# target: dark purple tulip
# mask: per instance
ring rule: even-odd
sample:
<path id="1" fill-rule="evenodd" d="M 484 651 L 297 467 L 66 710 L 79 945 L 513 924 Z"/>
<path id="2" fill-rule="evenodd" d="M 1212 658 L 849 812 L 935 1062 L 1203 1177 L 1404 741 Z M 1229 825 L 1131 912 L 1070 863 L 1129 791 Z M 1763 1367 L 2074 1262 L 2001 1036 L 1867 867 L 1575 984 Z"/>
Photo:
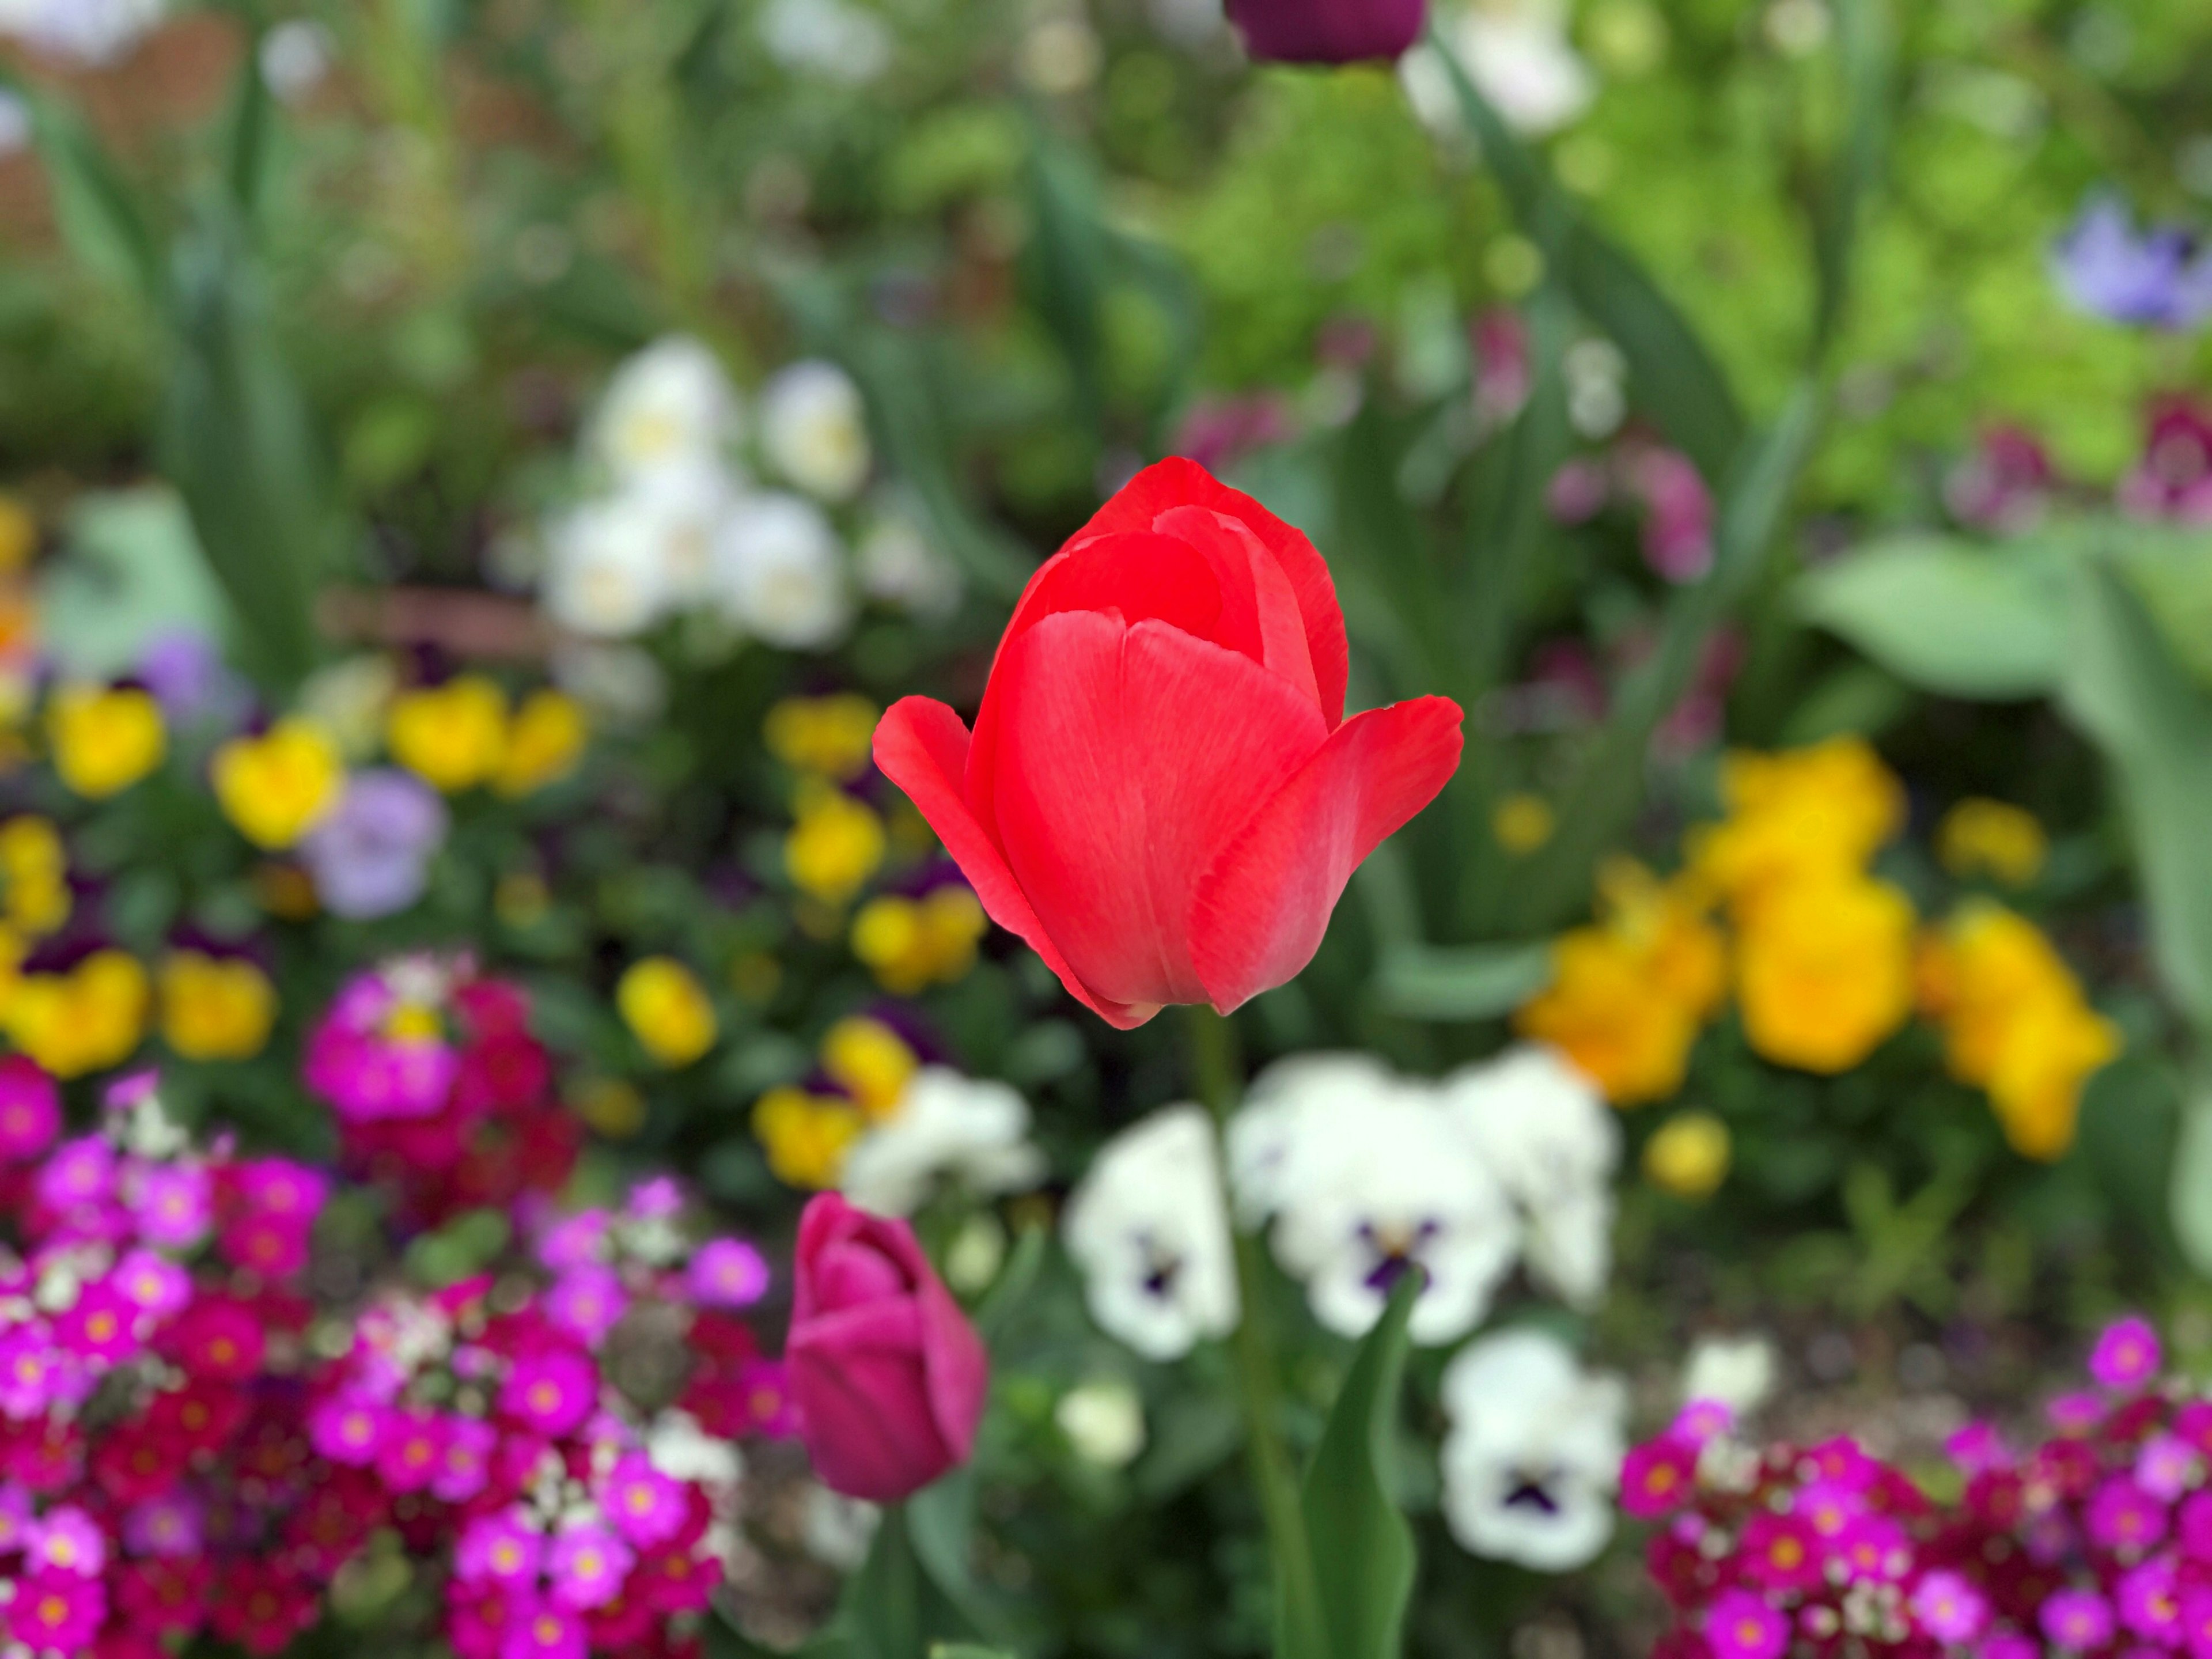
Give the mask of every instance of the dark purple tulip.
<path id="1" fill-rule="evenodd" d="M 1398 58 L 1413 44 L 1425 25 L 1425 0 L 1228 0 L 1227 13 L 1243 34 L 1249 54 L 1257 60 L 1297 63 L 1340 64 Z"/>

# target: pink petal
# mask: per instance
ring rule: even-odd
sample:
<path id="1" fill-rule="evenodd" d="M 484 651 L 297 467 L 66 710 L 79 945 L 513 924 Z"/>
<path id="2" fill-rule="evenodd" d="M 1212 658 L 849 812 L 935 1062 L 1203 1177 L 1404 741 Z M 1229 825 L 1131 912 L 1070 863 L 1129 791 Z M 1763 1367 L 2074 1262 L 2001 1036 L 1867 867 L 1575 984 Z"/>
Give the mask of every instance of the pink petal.
<path id="1" fill-rule="evenodd" d="M 1226 613 L 1233 603 L 1237 622 L 1249 626 L 1249 643 L 1216 633 L 1217 642 L 1230 646 L 1262 663 L 1320 707 L 1320 699 L 1302 616 L 1288 575 L 1253 531 L 1238 520 L 1204 507 L 1178 507 L 1159 516 L 1158 527 L 1201 552 L 1212 565 Z"/>
<path id="2" fill-rule="evenodd" d="M 1374 848 L 1428 805 L 1455 771 L 1462 747 L 1462 710 L 1447 698 L 1427 697 L 1358 714 L 1341 726 L 1292 778 L 1260 807 L 1208 868 L 1196 890 L 1190 921 L 1191 955 L 1213 1006 L 1224 1013 L 1300 972 L 1319 948 L 1334 908 L 1352 874 Z"/>
<path id="3" fill-rule="evenodd" d="M 1340 724 L 1348 674 L 1348 647 L 1341 611 L 1327 565 L 1307 538 L 1252 498 L 1222 483 L 1194 460 L 1171 457 L 1139 472 L 1067 544 L 1072 548 L 1093 537 L 1114 532 L 1155 529 L 1160 516 L 1194 505 L 1241 520 L 1271 553 L 1290 583 L 1304 625 L 1321 708 L 1330 730 Z"/>
<path id="4" fill-rule="evenodd" d="M 1206 992 L 1193 962 L 1187 928 L 1199 878 L 1251 813 L 1324 744 L 1328 729 L 1310 700 L 1249 658 L 1151 619 L 1125 629 L 1115 617 L 1085 611 L 1046 617 L 1014 644 L 996 672 L 1006 698 L 1000 752 L 992 779 L 1001 847 L 1036 915 L 1084 981 L 1103 997 L 1132 1006 L 1201 1000 Z"/>
<path id="5" fill-rule="evenodd" d="M 873 743 L 876 763 L 887 777 L 908 794 L 962 871 L 992 921 L 1029 944 L 1072 994 L 1117 1029 L 1133 1029 L 1157 1013 L 1157 1006 L 1131 1006 L 1100 996 L 1083 982 L 1042 925 L 996 843 L 969 808 L 961 781 L 966 769 L 969 741 L 967 730 L 952 709 L 926 697 L 906 697 L 886 712 L 877 728 Z"/>

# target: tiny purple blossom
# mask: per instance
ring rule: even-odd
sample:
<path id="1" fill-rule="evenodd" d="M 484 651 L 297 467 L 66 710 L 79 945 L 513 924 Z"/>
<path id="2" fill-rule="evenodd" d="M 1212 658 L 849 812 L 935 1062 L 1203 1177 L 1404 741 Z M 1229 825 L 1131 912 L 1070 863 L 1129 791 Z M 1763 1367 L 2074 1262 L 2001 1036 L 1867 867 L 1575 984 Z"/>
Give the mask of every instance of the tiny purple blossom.
<path id="1" fill-rule="evenodd" d="M 544 1539 L 519 1506 L 497 1514 L 480 1516 L 467 1524 L 456 1547 L 454 1572 L 464 1582 L 491 1581 L 526 1586 L 535 1583 L 544 1558 Z"/>
<path id="2" fill-rule="evenodd" d="M 2114 1597 L 2120 1622 L 2133 1634 L 2166 1647 L 2180 1645 L 2182 1615 L 2174 1559 L 2170 1555 L 2161 1555 L 2142 1563 L 2121 1577 L 2115 1588 Z"/>
<path id="3" fill-rule="evenodd" d="M 608 1211 L 592 1208 L 567 1218 L 550 1226 L 539 1239 L 536 1249 L 542 1265 L 556 1272 L 603 1261 L 610 1220 Z"/>
<path id="4" fill-rule="evenodd" d="M 64 1212 L 106 1202 L 113 1192 L 116 1166 L 113 1151 L 106 1138 L 89 1134 L 63 1144 L 47 1159 L 35 1177 L 34 1187 L 39 1200 L 52 1210 Z"/>
<path id="5" fill-rule="evenodd" d="M 668 1219 L 681 1213 L 684 1200 L 681 1186 L 672 1178 L 663 1175 L 640 1181 L 632 1188 L 627 1205 L 630 1214 L 641 1219 Z"/>
<path id="6" fill-rule="evenodd" d="M 374 920 L 412 907 L 427 888 L 428 862 L 446 839 L 449 817 L 437 793 L 407 773 L 392 769 L 371 769 L 353 775 L 337 805 L 301 842 L 301 851 L 325 908 L 348 920 Z"/>
<path id="7" fill-rule="evenodd" d="M 107 1547 L 106 1534 L 84 1510 L 73 1505 L 64 1505 L 51 1510 L 29 1526 L 26 1553 L 37 1564 L 86 1577 L 96 1577 L 106 1569 Z"/>
<path id="8" fill-rule="evenodd" d="M 165 1319 L 182 1310 L 191 1300 L 192 1288 L 190 1275 L 181 1267 L 155 1251 L 141 1248 L 129 1252 L 118 1265 L 109 1281 L 125 1300 L 155 1320 Z"/>
<path id="9" fill-rule="evenodd" d="M 2052 1644 L 2072 1652 L 2085 1652 L 2103 1647 L 2113 1635 L 2114 1621 L 2111 1606 L 2102 1595 L 2090 1589 L 2062 1589 L 2045 1599 L 2039 1614 L 2039 1625 Z"/>
<path id="10" fill-rule="evenodd" d="M 680 1483 L 654 1468 L 647 1456 L 633 1453 L 618 1459 L 599 1493 L 600 1504 L 630 1544 L 647 1549 L 672 1539 L 681 1530 L 687 1518 L 688 1506 L 684 1487 Z"/>
<path id="11" fill-rule="evenodd" d="M 1962 1644 L 1975 1639 L 1987 1626 L 1990 1607 L 1985 1596 L 1969 1581 L 1955 1571 L 1939 1570 L 1926 1573 L 1914 1590 L 1908 1603 L 1920 1630 L 1946 1644 Z"/>
<path id="12" fill-rule="evenodd" d="M 448 1419 L 441 1458 L 428 1487 L 434 1496 L 448 1503 L 462 1503 L 478 1495 L 488 1483 L 491 1457 L 497 1435 L 489 1425 L 474 1418 L 456 1417 Z"/>
<path id="13" fill-rule="evenodd" d="M 1698 1447 L 1732 1431 L 1735 1424 L 1735 1413 L 1725 1403 L 1711 1400 L 1692 1400 L 1682 1407 L 1668 1431 L 1669 1435 Z"/>
<path id="14" fill-rule="evenodd" d="M 199 1500 L 184 1491 L 173 1491 L 134 1505 L 124 1517 L 123 1538 L 126 1547 L 135 1555 L 169 1558 L 190 1557 L 199 1553 L 204 1545 L 204 1509 Z"/>
<path id="15" fill-rule="evenodd" d="M 747 1307 L 759 1301 L 769 1287 L 770 1273 L 764 1257 L 755 1246 L 737 1239 L 722 1238 L 708 1241 L 694 1254 L 686 1273 L 686 1286 L 694 1300 L 704 1307 L 726 1309 Z"/>
<path id="16" fill-rule="evenodd" d="M 2048 1402 L 2045 1407 L 2045 1417 L 2053 1427 L 2063 1433 L 2073 1434 L 2085 1433 L 2103 1419 L 2106 1403 L 2098 1395 L 2084 1389 L 2060 1395 Z"/>
<path id="17" fill-rule="evenodd" d="M 635 1552 L 614 1531 L 600 1524 L 588 1523 L 566 1528 L 555 1537 L 547 1553 L 546 1573 L 551 1583 L 551 1597 L 557 1604 L 575 1611 L 601 1607 L 618 1595 L 623 1581 L 635 1560 Z"/>
<path id="18" fill-rule="evenodd" d="M 126 1165 L 126 1188 L 132 1196 L 139 1235 L 147 1243 L 163 1249 L 183 1251 L 192 1249 L 205 1237 L 211 1224 L 211 1182 L 205 1170 L 197 1164 Z"/>
<path id="19" fill-rule="evenodd" d="M 1778 1659 L 1788 1644 L 1790 1628 L 1785 1617 L 1760 1597 L 1742 1589 L 1730 1589 L 1715 1597 L 1708 1610 L 1705 1630 L 1705 1642 L 1717 1659 Z"/>
<path id="20" fill-rule="evenodd" d="M 2148 1493 L 2166 1504 L 2177 1502 L 2202 1474 L 2202 1462 L 2195 1448 L 2176 1434 L 2158 1432 L 2147 1438 L 2138 1452 L 2134 1471 L 2136 1482 Z"/>
<path id="21" fill-rule="evenodd" d="M 2107 193 L 2092 198 L 2054 249 L 2051 269 L 2060 289 L 2078 309 L 2113 322 L 2171 330 L 2190 330 L 2212 316 L 2212 254 L 2200 251 L 2193 235 L 2177 226 L 2158 226 L 2139 233 L 2125 204 Z"/>
<path id="22" fill-rule="evenodd" d="M 622 1319 L 630 1300 L 618 1274 L 611 1267 L 587 1263 L 564 1271 L 547 1291 L 544 1304 L 545 1316 L 553 1325 L 595 1349 Z"/>
<path id="23" fill-rule="evenodd" d="M 2155 1376 L 2162 1363 L 2162 1351 L 2157 1334 L 2146 1319 L 2131 1316 L 2110 1325 L 2099 1337 L 2089 1359 L 2089 1370 L 2094 1379 L 2103 1387 L 2118 1391 L 2138 1389 Z"/>
<path id="24" fill-rule="evenodd" d="M 313 1449 L 331 1462 L 364 1468 L 374 1462 L 383 1428 L 383 1410 L 375 1401 L 358 1395 L 337 1394 L 321 1402 L 310 1412 L 307 1424 Z"/>
<path id="25" fill-rule="evenodd" d="M 2096 1489 L 2085 1510 L 2085 1527 L 2090 1540 L 2100 1547 L 2131 1559 L 2155 1546 L 2166 1535 L 2168 1522 L 2166 1507 L 2126 1474 L 2111 1476 Z"/>

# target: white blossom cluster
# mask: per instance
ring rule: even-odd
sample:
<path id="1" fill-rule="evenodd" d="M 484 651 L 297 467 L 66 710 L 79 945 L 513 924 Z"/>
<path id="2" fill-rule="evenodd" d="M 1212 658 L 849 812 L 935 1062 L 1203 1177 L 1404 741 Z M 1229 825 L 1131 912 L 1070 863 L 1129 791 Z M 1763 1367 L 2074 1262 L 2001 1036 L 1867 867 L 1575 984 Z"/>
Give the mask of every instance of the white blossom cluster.
<path id="1" fill-rule="evenodd" d="M 709 346 L 690 337 L 669 337 L 640 352 L 617 369 L 586 431 L 581 460 L 590 491 L 553 518 L 544 532 L 543 596 L 550 615 L 572 634 L 600 640 L 635 637 L 671 617 L 706 612 L 743 635 L 790 650 L 829 649 L 846 635 L 861 593 L 920 612 L 943 612 L 958 601 L 957 574 L 932 551 L 902 508 L 875 503 L 856 559 L 833 516 L 859 510 L 876 468 L 860 392 L 842 369 L 823 360 L 800 361 L 774 375 L 749 409 Z"/>
<path id="2" fill-rule="evenodd" d="M 1030 1108 L 1018 1092 L 1003 1083 L 969 1078 L 947 1067 L 931 1066 L 918 1070 L 905 1088 L 895 1109 L 854 1142 L 845 1158 L 840 1185 L 848 1200 L 889 1218 L 910 1216 L 940 1189 L 950 1187 L 975 1198 L 989 1198 L 1035 1187 L 1046 1174 L 1044 1157 L 1029 1140 Z"/>
<path id="3" fill-rule="evenodd" d="M 140 40 L 163 22 L 167 0 L 0 0 L 0 36 L 15 39 L 38 52 L 93 66 L 112 64 L 128 56 Z"/>

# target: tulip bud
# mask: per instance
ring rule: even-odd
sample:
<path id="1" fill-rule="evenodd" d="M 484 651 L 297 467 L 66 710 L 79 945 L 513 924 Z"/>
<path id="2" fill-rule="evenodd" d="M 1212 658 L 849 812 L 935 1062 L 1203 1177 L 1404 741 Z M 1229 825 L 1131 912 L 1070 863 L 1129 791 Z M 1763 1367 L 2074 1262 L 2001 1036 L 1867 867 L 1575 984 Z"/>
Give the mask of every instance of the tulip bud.
<path id="1" fill-rule="evenodd" d="M 811 1200 L 801 1218 L 794 1269 L 793 1309 L 787 1348 L 791 1388 L 802 1419 L 801 1433 L 820 1480 L 842 1494 L 881 1504 L 898 1502 L 968 1459 L 988 1390 L 988 1361 L 982 1343 L 928 1262 L 907 1223 L 870 1216 L 830 1192 Z"/>
<path id="2" fill-rule="evenodd" d="M 1249 54 L 1257 60 L 1299 63 L 1338 64 L 1398 58 L 1413 44 L 1425 23 L 1425 0 L 1229 0 L 1228 14 L 1244 37 Z"/>

